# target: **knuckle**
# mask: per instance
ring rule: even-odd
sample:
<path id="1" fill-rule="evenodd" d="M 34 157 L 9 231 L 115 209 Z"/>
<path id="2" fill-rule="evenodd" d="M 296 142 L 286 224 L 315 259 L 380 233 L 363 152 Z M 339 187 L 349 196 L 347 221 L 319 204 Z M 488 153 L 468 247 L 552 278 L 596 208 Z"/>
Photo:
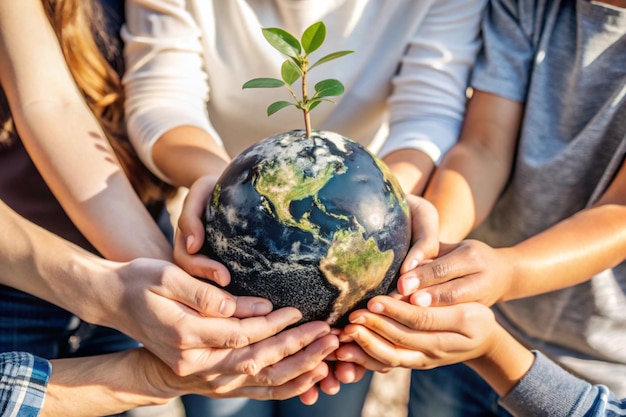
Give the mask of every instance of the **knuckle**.
<path id="1" fill-rule="evenodd" d="M 432 327 L 433 319 L 431 312 L 427 309 L 421 309 L 419 313 L 413 317 L 412 321 L 412 325 L 415 330 L 427 330 Z"/>
<path id="2" fill-rule="evenodd" d="M 239 349 L 250 345 L 250 341 L 248 337 L 244 334 L 237 331 L 232 331 L 229 335 L 225 343 L 225 346 L 232 349 Z"/>
<path id="3" fill-rule="evenodd" d="M 276 385 L 276 381 L 274 379 L 271 374 L 271 372 L 260 372 L 256 377 L 257 382 L 263 386 L 272 387 Z"/>
<path id="4" fill-rule="evenodd" d="M 447 262 L 433 262 L 432 266 L 433 276 L 436 280 L 440 280 L 446 277 L 450 271 L 451 267 L 450 266 Z"/>
<path id="5" fill-rule="evenodd" d="M 216 309 L 220 304 L 222 296 L 221 292 L 216 288 L 210 285 L 203 285 L 197 289 L 194 298 L 195 304 L 204 312 L 211 312 Z"/>
<path id="6" fill-rule="evenodd" d="M 242 361 L 238 364 L 238 373 L 251 376 L 255 376 L 259 373 L 262 368 L 256 360 L 255 358 L 249 358 Z"/>

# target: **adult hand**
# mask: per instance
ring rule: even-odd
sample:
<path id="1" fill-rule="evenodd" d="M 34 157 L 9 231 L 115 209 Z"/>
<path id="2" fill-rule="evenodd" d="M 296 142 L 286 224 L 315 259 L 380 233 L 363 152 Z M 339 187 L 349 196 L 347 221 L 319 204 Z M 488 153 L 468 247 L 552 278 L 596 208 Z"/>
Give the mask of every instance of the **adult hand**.
<path id="1" fill-rule="evenodd" d="M 94 306 L 85 319 L 98 324 L 115 328 L 133 337 L 158 356 L 179 375 L 187 375 L 214 369 L 215 349 L 239 349 L 253 345 L 280 332 L 300 319 L 301 315 L 296 309 L 286 308 L 271 312 L 272 306 L 269 301 L 254 297 L 235 297 L 209 283 L 193 278 L 176 266 L 164 261 L 148 259 L 138 259 L 125 264 L 114 264 L 106 271 L 113 270 L 114 274 L 104 275 L 105 279 L 92 279 L 95 290 L 102 295 L 98 303 L 89 303 Z M 300 338 L 301 347 L 309 341 L 309 336 L 305 335 Z M 317 323 L 325 330 L 329 325 Z M 312 328 L 319 333 L 320 329 Z"/>
<path id="2" fill-rule="evenodd" d="M 495 249 L 479 241 L 473 240 L 466 240 L 456 244 L 441 244 L 439 257 L 404 274 L 400 277 L 398 287 L 401 294 L 410 297 L 410 303 L 423 306 L 434 305 L 448 305 L 474 301 L 489 306 L 504 299 L 511 284 L 514 270 L 513 249 L 507 248 Z"/>
<path id="3" fill-rule="evenodd" d="M 209 200 L 218 178 L 213 176 L 200 177 L 191 187 L 185 199 L 179 219 L 174 241 L 174 250 L 173 254 L 175 263 L 193 276 L 211 280 L 222 286 L 228 285 L 230 281 L 230 274 L 226 266 L 206 256 L 197 253 L 203 245 L 205 234 L 202 218 L 204 210 Z"/>
<path id="4" fill-rule="evenodd" d="M 148 358 L 147 366 L 140 368 L 146 371 L 146 383 L 156 388 L 164 398 L 171 398 L 184 393 L 194 393 L 218 398 L 233 397 L 246 397 L 261 400 L 280 400 L 316 391 L 315 384 L 328 375 L 329 370 L 323 358 L 330 352 L 338 347 L 337 337 L 324 332 L 329 329 L 323 327 L 321 321 L 304 325 L 286 331 L 275 337 L 241 349 L 228 349 L 216 350 L 214 360 L 215 366 L 211 371 L 198 375 L 180 377 L 154 359 Z"/>
<path id="5" fill-rule="evenodd" d="M 373 370 L 384 372 L 393 367 L 403 367 L 415 369 L 428 369 L 444 365 L 467 361 L 484 355 L 497 346 L 498 336 L 502 330 L 496 323 L 493 313 L 489 308 L 478 303 L 469 303 L 440 307 L 422 307 L 409 304 L 405 301 L 387 296 L 378 296 L 369 301 L 367 310 L 359 310 L 350 314 L 350 324 L 344 330 L 345 336 L 355 341 L 359 349 L 352 345 L 342 345 L 335 354 L 340 360 L 354 362 Z"/>

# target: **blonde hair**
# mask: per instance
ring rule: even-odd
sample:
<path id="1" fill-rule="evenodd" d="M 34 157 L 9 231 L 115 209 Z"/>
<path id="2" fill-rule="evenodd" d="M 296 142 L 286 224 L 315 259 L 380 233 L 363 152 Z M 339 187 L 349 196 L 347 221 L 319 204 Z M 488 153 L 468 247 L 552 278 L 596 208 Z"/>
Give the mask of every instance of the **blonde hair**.
<path id="1" fill-rule="evenodd" d="M 160 180 L 149 171 L 140 161 L 128 138 L 125 126 L 124 109 L 124 96 L 120 76 L 104 56 L 101 48 L 110 47 L 112 40 L 105 29 L 103 11 L 94 0 L 41 0 L 49 20 L 55 31 L 69 69 L 87 104 L 99 122 L 132 185 L 143 202 L 147 204 L 163 200 L 174 193 L 174 188 Z M 0 144 L 7 144 L 17 137 L 12 122 L 6 98 L 3 92 L 0 96 Z"/>

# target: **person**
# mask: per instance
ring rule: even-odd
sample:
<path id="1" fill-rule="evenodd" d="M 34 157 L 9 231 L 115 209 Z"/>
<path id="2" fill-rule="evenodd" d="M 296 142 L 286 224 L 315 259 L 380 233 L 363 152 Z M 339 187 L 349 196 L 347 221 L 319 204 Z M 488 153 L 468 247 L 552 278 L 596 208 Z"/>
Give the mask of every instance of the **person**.
<path id="1" fill-rule="evenodd" d="M 232 318 L 196 319 L 215 329 L 215 341 L 205 342 L 204 354 L 210 356 L 210 365 L 203 374 L 179 376 L 166 364 L 144 348 L 80 357 L 47 360 L 30 352 L 20 351 L 0 351 L 0 408 L 2 415 L 57 416 L 98 416 L 118 413 L 139 406 L 164 403 L 179 395 L 191 392 L 215 396 L 244 396 L 262 399 L 298 396 L 310 397 L 316 383 L 327 375 L 328 367 L 323 359 L 338 346 L 337 336 L 330 333 L 330 327 L 322 322 L 312 322 L 285 331 L 273 338 L 269 337 L 299 320 L 302 315 L 294 308 L 281 309 L 264 316 L 251 317 L 254 298 L 241 297 L 237 301 L 236 316 L 251 316 L 244 321 Z M 155 290 L 160 282 L 190 283 L 185 289 L 202 297 L 201 281 L 193 279 L 185 280 L 186 273 L 169 262 L 152 259 L 138 259 L 127 262 L 113 262 L 98 257 L 24 219 L 0 200 L 0 282 L 35 295 L 70 311 L 91 323 L 100 323 L 117 306 L 115 294 L 128 292 L 127 287 L 152 280 Z M 241 333 L 251 335 L 255 343 L 240 349 L 226 347 L 228 343 L 216 340 L 225 332 L 217 331 L 218 321 L 222 327 L 229 327 L 229 338 L 236 340 Z M 210 285 L 202 303 L 231 296 Z M 189 319 L 171 309 L 172 318 Z"/>
<path id="2" fill-rule="evenodd" d="M 364 350 L 355 349 L 353 344 L 342 345 L 336 353 L 340 359 L 359 363 L 369 368 L 384 371 L 392 367 L 403 366 L 421 371 L 463 362 L 489 384 L 499 396 L 498 403 L 514 417 L 574 416 L 613 417 L 626 415 L 626 399 L 620 399 L 604 385 L 593 385 L 566 371 L 540 351 L 527 349 L 497 322 L 492 311 L 484 304 L 473 302 L 427 307 L 412 305 L 391 296 L 378 296 L 369 301 L 368 308 L 351 314 L 351 325 L 346 326 L 342 340 L 355 340 Z M 388 325 L 387 319 L 402 324 L 403 330 Z M 469 405 L 468 412 L 474 412 Z"/>
<path id="3" fill-rule="evenodd" d="M 0 152 L 0 199 L 26 219 L 85 249 L 121 263 L 138 258 L 172 260 L 172 247 L 156 224 L 150 209 L 161 204 L 170 188 L 150 174 L 137 159 L 125 135 L 122 94 L 118 76 L 98 48 L 108 47 L 105 29 L 92 36 L 91 23 L 98 29 L 103 22 L 92 18 L 99 3 L 69 0 L 55 1 L 4 1 L 0 5 L 0 83 L 3 89 L 0 102 L 2 145 Z M 258 330 L 241 322 L 239 326 L 232 323 L 237 304 L 231 296 L 212 291 L 212 286 L 186 274 L 175 274 L 168 280 L 161 279 L 156 273 L 142 278 L 131 277 L 121 292 L 102 286 L 97 293 L 89 280 L 71 282 L 75 290 L 57 294 L 65 300 L 60 307 L 49 302 L 45 293 L 32 295 L 6 285 L 0 285 L 0 352 L 22 351 L 48 359 L 104 354 L 132 349 L 141 344 L 181 376 L 211 372 L 214 366 L 209 352 L 217 346 L 244 349 L 250 344 L 259 340 Z M 249 303 L 253 316 L 265 316 L 272 310 L 268 301 L 258 300 Z M 82 301 L 94 301 L 78 316 L 72 313 Z M 261 334 L 269 338 L 280 330 L 275 328 Z M 312 337 L 299 333 L 299 339 L 303 344 Z M 239 372 L 245 375 L 247 363 L 240 363 Z M 198 278 L 221 280 L 199 272 Z M 210 273 L 221 270 L 217 264 Z"/>
<path id="4" fill-rule="evenodd" d="M 126 110 L 129 135 L 140 158 L 155 175 L 172 185 L 189 187 L 204 176 L 217 178 L 232 158 L 261 139 L 288 130 L 302 128 L 300 113 L 286 109 L 267 119 L 264 110 L 270 102 L 290 97 L 284 90 L 242 91 L 242 85 L 251 78 L 278 76 L 284 58 L 267 43 L 262 34 L 262 27 L 280 27 L 298 36 L 311 24 L 322 20 L 327 28 L 327 39 L 318 52 L 320 57 L 338 50 L 355 50 L 353 54 L 314 69 L 309 75 L 310 85 L 319 79 L 338 78 L 346 85 L 346 93 L 336 99 L 336 105 L 325 103 L 316 108 L 312 116 L 313 130 L 330 130 L 359 142 L 383 157 L 407 192 L 421 194 L 435 164 L 457 138 L 465 109 L 467 79 L 480 43 L 479 24 L 484 2 L 452 0 L 417 2 L 407 0 L 388 2 L 347 0 L 339 2 L 265 1 L 250 0 L 241 2 L 133 0 L 126 3 L 126 23 L 122 29 L 125 51 L 126 72 L 123 78 L 126 94 Z M 301 408 L 298 402 L 210 402 L 187 407 L 192 416 L 283 415 L 360 415 L 371 374 L 367 373 L 360 383 L 346 386 L 334 397 L 323 396 L 314 407 Z M 181 237 L 191 255 L 202 246 L 203 236 L 188 232 Z M 415 249 L 410 256 L 419 261 L 424 255 Z"/>
<path id="5" fill-rule="evenodd" d="M 626 397 L 626 317 L 623 298 L 626 291 L 626 167 L 624 162 L 626 136 L 626 3 L 622 1 L 513 2 L 506 0 L 492 0 L 488 7 L 483 27 L 484 48 L 475 66 L 471 83 L 474 89 L 459 142 L 444 157 L 425 194 L 439 212 L 441 245 L 438 257 L 402 276 L 397 289 L 414 304 L 439 306 L 473 301 L 492 306 L 499 322 L 524 345 L 539 350 L 567 370 L 593 384 L 604 384 L 619 398 Z M 409 415 L 447 416 L 510 415 L 497 404 L 498 395 L 467 367 L 461 364 L 412 373 Z"/>

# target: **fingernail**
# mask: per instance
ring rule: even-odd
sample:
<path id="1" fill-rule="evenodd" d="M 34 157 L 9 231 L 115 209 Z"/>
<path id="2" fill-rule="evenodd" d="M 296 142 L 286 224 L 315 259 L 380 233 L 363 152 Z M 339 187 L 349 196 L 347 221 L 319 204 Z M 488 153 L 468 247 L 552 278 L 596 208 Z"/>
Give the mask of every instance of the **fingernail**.
<path id="1" fill-rule="evenodd" d="M 270 303 L 266 302 L 257 302 L 252 305 L 252 309 L 254 317 L 255 316 L 266 315 L 270 313 L 272 310 L 272 306 Z"/>
<path id="2" fill-rule="evenodd" d="M 193 235 L 188 235 L 186 238 L 185 243 L 186 241 L 186 248 L 189 253 L 191 251 L 191 247 L 193 244 L 195 240 Z"/>
<path id="3" fill-rule="evenodd" d="M 236 308 L 236 306 L 234 301 L 229 299 L 224 299 L 220 305 L 219 312 L 222 316 L 228 317 L 231 316 L 234 312 Z"/>
<path id="4" fill-rule="evenodd" d="M 419 261 L 415 258 L 410 261 L 408 269 L 410 270 L 414 269 L 419 265 Z"/>
<path id="5" fill-rule="evenodd" d="M 224 285 L 224 278 L 223 274 L 219 271 L 215 270 L 212 275 L 213 275 L 213 280 L 217 283 L 221 285 Z"/>
<path id="6" fill-rule="evenodd" d="M 384 307 L 381 303 L 377 302 L 373 302 L 369 307 L 369 310 L 375 313 L 381 313 L 384 311 Z M 362 321 L 364 324 L 365 320 L 362 316 L 361 316 L 358 317 L 364 321 Z M 353 322 L 356 323 L 356 321 Z"/>
<path id="7" fill-rule="evenodd" d="M 361 315 L 360 315 L 356 317 L 355 318 L 350 320 L 351 323 L 358 324 L 363 324 L 366 322 L 365 318 Z"/>
<path id="8" fill-rule="evenodd" d="M 428 293 L 421 293 L 423 294 L 419 294 L 416 301 L 418 306 L 426 307 L 430 306 L 432 302 L 432 296 Z"/>
<path id="9" fill-rule="evenodd" d="M 418 278 L 414 276 L 408 276 L 404 281 L 404 286 L 405 294 L 403 295 L 408 295 L 414 292 L 419 287 L 419 283 L 420 283 Z"/>

